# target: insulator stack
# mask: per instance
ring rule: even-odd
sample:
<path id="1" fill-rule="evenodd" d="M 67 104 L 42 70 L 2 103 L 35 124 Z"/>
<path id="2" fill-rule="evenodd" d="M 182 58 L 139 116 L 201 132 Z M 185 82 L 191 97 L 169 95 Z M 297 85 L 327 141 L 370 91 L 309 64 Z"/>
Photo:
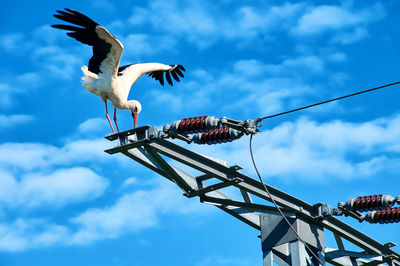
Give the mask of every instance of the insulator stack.
<path id="1" fill-rule="evenodd" d="M 210 144 L 208 145 L 223 143 L 230 142 L 243 136 L 243 132 L 241 132 L 237 130 L 224 126 L 219 128 L 202 133 L 198 133 L 193 136 L 193 141 L 198 144 Z"/>
<path id="2" fill-rule="evenodd" d="M 220 124 L 220 120 L 214 116 L 200 116 L 196 117 L 184 118 L 181 120 L 176 121 L 171 125 L 170 130 L 172 133 L 176 133 L 191 134 L 195 133 L 204 132 L 217 128 Z"/>
<path id="3" fill-rule="evenodd" d="M 399 223 L 400 221 L 400 207 L 395 207 L 393 208 L 388 208 L 381 210 L 376 210 L 368 212 L 365 218 L 366 221 L 370 223 L 376 224 L 377 223 L 383 224 L 394 223 Z"/>
<path id="4" fill-rule="evenodd" d="M 388 195 L 384 195 L 378 194 L 380 195 L 363 196 L 351 199 L 347 201 L 345 205 L 347 209 L 352 209 L 356 211 L 364 211 L 381 210 L 391 206 L 394 204 L 395 200 L 392 196 Z"/>

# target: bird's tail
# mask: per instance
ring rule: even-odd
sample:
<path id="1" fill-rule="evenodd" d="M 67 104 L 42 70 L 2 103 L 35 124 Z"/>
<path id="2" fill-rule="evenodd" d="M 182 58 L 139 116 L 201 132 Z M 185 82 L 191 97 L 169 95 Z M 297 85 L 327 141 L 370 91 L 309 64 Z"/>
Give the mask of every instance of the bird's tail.
<path id="1" fill-rule="evenodd" d="M 81 79 L 82 79 L 83 84 L 86 84 L 91 83 L 96 80 L 99 79 L 98 75 L 88 70 L 87 66 L 82 66 L 81 69 L 84 75 Z"/>

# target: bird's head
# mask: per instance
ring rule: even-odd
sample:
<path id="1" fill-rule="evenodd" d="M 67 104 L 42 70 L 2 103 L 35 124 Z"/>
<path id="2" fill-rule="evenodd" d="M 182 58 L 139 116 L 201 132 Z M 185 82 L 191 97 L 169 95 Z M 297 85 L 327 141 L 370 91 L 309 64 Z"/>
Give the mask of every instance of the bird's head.
<path id="1" fill-rule="evenodd" d="M 130 100 L 132 101 L 128 101 L 129 107 L 130 110 L 134 121 L 134 128 L 136 128 L 138 118 L 138 114 L 141 112 L 142 108 L 141 103 L 135 100 Z"/>

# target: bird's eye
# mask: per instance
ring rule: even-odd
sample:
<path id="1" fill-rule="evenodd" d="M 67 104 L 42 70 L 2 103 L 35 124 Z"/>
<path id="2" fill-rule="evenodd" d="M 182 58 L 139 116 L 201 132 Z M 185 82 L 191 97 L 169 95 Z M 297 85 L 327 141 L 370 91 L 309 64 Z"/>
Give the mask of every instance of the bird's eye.
<path id="1" fill-rule="evenodd" d="M 134 110 L 135 114 L 138 110 L 137 107 L 135 107 Z"/>

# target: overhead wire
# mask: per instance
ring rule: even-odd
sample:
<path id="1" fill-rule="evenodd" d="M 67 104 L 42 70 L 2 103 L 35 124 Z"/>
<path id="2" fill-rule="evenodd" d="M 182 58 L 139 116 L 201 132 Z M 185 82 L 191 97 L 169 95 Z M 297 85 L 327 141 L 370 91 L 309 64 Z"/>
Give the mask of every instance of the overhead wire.
<path id="1" fill-rule="evenodd" d="M 250 149 L 250 153 L 253 165 L 256 172 L 260 181 L 268 195 L 270 199 L 275 206 L 278 211 L 288 225 L 291 229 L 296 235 L 299 241 L 301 241 L 305 247 L 310 252 L 312 256 L 318 260 L 321 264 L 321 265 L 325 265 L 325 263 L 320 259 L 300 236 L 299 234 L 281 210 L 269 191 L 269 190 L 263 181 L 263 180 L 260 174 L 256 165 L 252 149 L 252 139 L 254 134 L 251 134 L 250 137 L 249 147 Z"/>
<path id="2" fill-rule="evenodd" d="M 293 109 L 288 111 L 286 111 L 272 115 L 266 116 L 259 118 L 261 121 L 266 119 L 271 118 L 290 113 L 298 111 L 320 105 L 339 100 L 350 97 L 369 92 L 374 91 L 380 89 L 398 84 L 400 84 L 400 81 L 399 81 L 397 82 L 396 82 L 377 87 L 365 90 L 350 94 L 339 97 L 324 101 L 305 106 L 298 108 Z"/>
<path id="3" fill-rule="evenodd" d="M 299 234 L 281 210 L 269 191 L 260 174 L 257 167 L 254 157 L 252 147 L 252 141 L 254 133 L 253 132 L 250 136 L 249 144 L 250 152 L 251 157 L 254 168 L 260 181 L 268 195 L 271 201 L 275 206 L 278 211 L 283 218 L 291 229 L 296 235 L 299 241 L 301 241 L 308 250 L 312 256 L 318 260 L 322 265 L 326 265 L 313 251 L 305 242 L 300 236 Z M 384 88 L 395 85 L 400 84 L 400 81 L 388 84 L 369 89 L 342 96 L 320 102 L 286 111 L 282 112 L 272 115 L 261 117 L 256 120 L 258 125 L 261 121 L 260 127 L 263 120 L 275 117 L 294 112 L 306 109 L 320 105 L 350 97 L 369 92 Z"/>

